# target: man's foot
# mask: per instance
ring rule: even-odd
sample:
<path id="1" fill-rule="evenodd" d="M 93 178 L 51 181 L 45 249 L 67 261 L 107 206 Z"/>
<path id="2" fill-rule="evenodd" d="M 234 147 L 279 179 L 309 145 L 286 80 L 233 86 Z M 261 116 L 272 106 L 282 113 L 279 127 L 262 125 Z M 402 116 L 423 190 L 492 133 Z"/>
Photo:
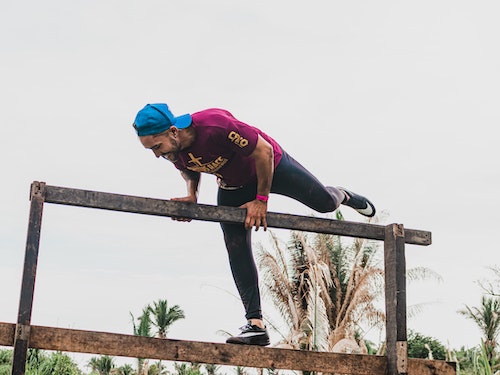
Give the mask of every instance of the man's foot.
<path id="1" fill-rule="evenodd" d="M 246 325 L 240 328 L 241 332 L 238 336 L 229 337 L 226 341 L 226 343 L 252 345 L 266 346 L 270 344 L 270 341 L 268 333 L 266 329 L 247 323 Z"/>
<path id="2" fill-rule="evenodd" d="M 339 190 L 345 193 L 346 197 L 342 204 L 346 205 L 354 209 L 361 214 L 368 217 L 373 217 L 376 212 L 374 205 L 366 198 L 341 187 L 338 187 Z"/>

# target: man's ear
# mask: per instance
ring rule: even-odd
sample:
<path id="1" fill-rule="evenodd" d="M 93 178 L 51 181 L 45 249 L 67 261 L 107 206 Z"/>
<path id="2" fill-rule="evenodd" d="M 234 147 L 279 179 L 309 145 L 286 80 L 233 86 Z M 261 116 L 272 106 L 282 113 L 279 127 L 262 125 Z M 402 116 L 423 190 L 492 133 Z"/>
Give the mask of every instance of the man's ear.
<path id="1" fill-rule="evenodd" d="M 173 126 L 172 125 L 169 129 L 173 137 L 176 138 L 178 134 L 179 130 L 177 127 Z"/>

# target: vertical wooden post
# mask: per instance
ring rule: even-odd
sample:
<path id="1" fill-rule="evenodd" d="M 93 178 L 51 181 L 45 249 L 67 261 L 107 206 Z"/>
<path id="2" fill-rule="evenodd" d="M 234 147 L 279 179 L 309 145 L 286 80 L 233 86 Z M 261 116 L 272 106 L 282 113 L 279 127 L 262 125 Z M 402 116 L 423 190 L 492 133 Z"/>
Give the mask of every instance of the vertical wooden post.
<path id="1" fill-rule="evenodd" d="M 408 374 L 407 334 L 406 315 L 406 273 L 405 250 L 405 238 L 403 225 L 399 224 L 391 224 L 385 227 L 384 253 L 385 279 L 386 319 L 386 338 L 388 369 L 388 375 L 399 375 Z"/>
<path id="2" fill-rule="evenodd" d="M 35 282 L 38 257 L 42 216 L 44 200 L 44 191 L 45 183 L 41 182 L 34 182 L 31 186 L 30 198 L 31 200 L 30 212 L 24 263 L 18 317 L 14 341 L 12 375 L 24 375 L 25 371 L 27 354 L 29 343 L 30 329 Z"/>

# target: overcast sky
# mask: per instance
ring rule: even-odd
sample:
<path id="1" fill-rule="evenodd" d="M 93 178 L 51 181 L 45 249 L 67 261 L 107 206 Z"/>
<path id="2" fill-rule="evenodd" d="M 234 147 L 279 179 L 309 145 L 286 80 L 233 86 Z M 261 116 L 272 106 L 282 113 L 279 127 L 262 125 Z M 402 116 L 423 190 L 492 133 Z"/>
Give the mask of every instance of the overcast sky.
<path id="1" fill-rule="evenodd" d="M 490 275 L 486 268 L 500 263 L 497 241 L 500 181 L 498 135 L 500 90 L 499 5 L 497 1 L 262 1 L 199 0 L 167 1 L 4 1 L 0 15 L 1 64 L 0 75 L 0 98 L 3 130 L 0 147 L 2 185 L 0 197 L 0 321 L 16 323 L 29 209 L 29 185 L 36 179 L 54 185 L 166 199 L 185 195 L 185 184 L 174 167 L 164 160 L 158 160 L 139 144 L 131 125 L 137 111 L 149 102 L 167 102 L 177 115 L 212 107 L 228 108 L 238 119 L 263 129 L 326 184 L 344 186 L 369 197 L 390 222 L 433 232 L 433 243 L 430 247 L 407 246 L 407 267 L 426 266 L 442 275 L 444 282 L 409 285 L 408 303 L 435 301 L 407 325 L 454 348 L 479 344 L 480 334 L 473 324 L 456 313 L 465 305 L 480 305 L 481 291 L 474 281 Z M 244 322 L 242 307 L 237 300 L 218 223 L 177 223 L 164 218 L 45 205 L 32 324 L 125 333 L 131 333 L 130 312 L 138 315 L 144 305 L 162 297 L 184 309 L 188 318 L 173 325 L 171 338 L 223 342 L 216 330 L 236 331 Z M 311 216 L 311 210 L 288 199 L 272 195 L 269 210 Z M 202 179 L 200 203 L 215 204 L 215 180 L 206 174 Z M 347 207 L 343 211 L 348 220 L 365 220 Z M 253 241 L 267 243 L 267 237 L 259 232 Z M 286 231 L 277 232 L 284 241 L 289 237 Z M 273 342 L 280 338 L 271 332 Z"/>

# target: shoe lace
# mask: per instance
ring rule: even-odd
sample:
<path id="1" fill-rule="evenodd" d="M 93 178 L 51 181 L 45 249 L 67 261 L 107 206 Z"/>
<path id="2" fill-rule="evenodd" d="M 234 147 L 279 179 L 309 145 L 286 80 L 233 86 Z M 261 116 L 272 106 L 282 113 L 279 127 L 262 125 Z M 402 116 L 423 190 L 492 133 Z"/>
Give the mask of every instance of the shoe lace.
<path id="1" fill-rule="evenodd" d="M 248 321 L 248 323 L 238 329 L 242 332 L 245 332 L 253 329 L 253 327 Z"/>

